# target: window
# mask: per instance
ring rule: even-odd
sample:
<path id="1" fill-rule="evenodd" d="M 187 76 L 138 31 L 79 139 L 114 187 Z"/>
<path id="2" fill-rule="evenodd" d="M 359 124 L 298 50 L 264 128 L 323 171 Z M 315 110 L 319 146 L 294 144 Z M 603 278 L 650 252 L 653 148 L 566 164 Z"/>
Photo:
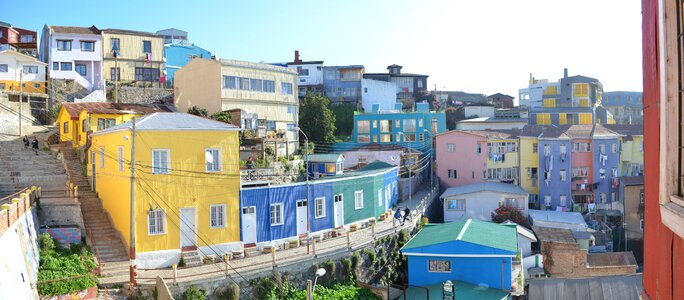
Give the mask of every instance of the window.
<path id="1" fill-rule="evenodd" d="M 153 82 L 155 81 L 159 81 L 160 73 L 159 69 L 153 68 L 146 68 L 136 67 L 135 70 L 135 80 L 138 81 L 149 81 Z"/>
<path id="2" fill-rule="evenodd" d="M 591 152 L 591 144 L 589 143 L 574 143 L 572 144 L 573 148 L 572 152 Z"/>
<path id="3" fill-rule="evenodd" d="M 76 73 L 77 73 L 82 76 L 87 76 L 87 69 L 85 64 L 75 64 L 75 69 Z"/>
<path id="4" fill-rule="evenodd" d="M 451 273 L 451 261 L 447 260 L 428 260 L 428 272 Z"/>
<path id="5" fill-rule="evenodd" d="M 560 147 L 560 154 L 564 156 L 565 155 L 567 154 L 567 148 L 565 144 L 561 144 Z"/>
<path id="6" fill-rule="evenodd" d="M 643 232 L 644 228 L 644 220 L 642 219 L 640 219 L 640 228 Z"/>
<path id="7" fill-rule="evenodd" d="M 81 41 L 80 43 L 80 47 L 82 52 L 94 52 L 95 50 L 95 42 L 93 41 Z"/>
<path id="8" fill-rule="evenodd" d="M 283 204 L 281 203 L 277 203 L 275 204 L 271 204 L 270 207 L 270 220 L 271 226 L 274 226 L 283 225 Z"/>
<path id="9" fill-rule="evenodd" d="M 63 122 L 63 132 L 64 134 L 69 133 L 69 125 L 68 127 L 69 123 L 67 122 Z"/>
<path id="10" fill-rule="evenodd" d="M 143 53 L 151 53 L 151 41 L 145 41 L 144 39 L 143 44 Z"/>
<path id="11" fill-rule="evenodd" d="M 565 195 L 560 195 L 560 206 L 565 207 L 567 207 L 567 196 Z"/>
<path id="12" fill-rule="evenodd" d="M 560 180 L 564 182 L 565 180 L 566 182 L 566 170 L 564 169 L 560 169 Z"/>
<path id="13" fill-rule="evenodd" d="M 23 73 L 28 74 L 38 74 L 39 70 L 38 66 L 23 66 Z M 63 64 L 62 66 L 64 66 Z M 69 69 L 70 71 L 70 68 Z"/>
<path id="14" fill-rule="evenodd" d="M 612 167 L 611 172 L 612 177 L 618 177 L 618 170 L 617 168 L 613 168 Z"/>
<path id="15" fill-rule="evenodd" d="M 224 204 L 215 204 L 210 206 L 210 227 L 213 228 L 224 228 L 226 225 L 225 219 L 226 211 L 226 205 Z"/>
<path id="16" fill-rule="evenodd" d="M 263 80 L 263 92 L 275 93 L 275 81 L 269 80 Z"/>
<path id="17" fill-rule="evenodd" d="M 573 178 L 577 177 L 579 178 L 583 178 L 588 176 L 588 168 L 586 167 L 580 167 L 578 168 L 573 168 L 572 171 L 572 176 Z"/>
<path id="18" fill-rule="evenodd" d="M 606 203 L 606 194 L 604 193 L 600 193 L 600 203 Z"/>
<path id="19" fill-rule="evenodd" d="M 380 142 L 392 142 L 392 134 L 381 134 L 380 137 Z"/>
<path id="20" fill-rule="evenodd" d="M 475 171 L 472 171 L 472 175 L 471 176 L 473 180 L 475 177 Z"/>
<path id="21" fill-rule="evenodd" d="M 114 51 L 119 51 L 120 49 L 120 39 L 116 38 L 112 38 L 111 41 L 111 50 Z"/>
<path id="22" fill-rule="evenodd" d="M 476 148 L 476 152 L 477 154 L 481 154 L 482 152 L 482 145 L 479 143 L 478 143 Z"/>
<path id="23" fill-rule="evenodd" d="M 88 121 L 87 119 L 83 119 L 82 122 L 81 127 L 81 131 L 84 132 L 84 133 L 88 131 Z"/>
<path id="24" fill-rule="evenodd" d="M 370 141 L 370 136 L 368 135 L 358 135 L 357 138 L 357 142 L 360 143 L 369 143 Z"/>
<path id="25" fill-rule="evenodd" d="M 119 171 L 124 171 L 124 148 L 123 146 L 119 146 L 118 149 L 118 167 Z"/>
<path id="26" fill-rule="evenodd" d="M 169 168 L 170 160 L 170 151 L 165 149 L 158 150 L 152 150 L 152 161 L 153 159 L 152 172 L 154 174 L 169 174 L 170 172 Z"/>
<path id="27" fill-rule="evenodd" d="M 293 87 L 292 83 L 284 82 L 282 82 L 281 85 L 281 94 L 290 95 L 294 94 L 293 93 Z"/>
<path id="28" fill-rule="evenodd" d="M 455 144 L 451 143 L 447 143 L 447 152 L 454 152 L 455 150 Z"/>
<path id="29" fill-rule="evenodd" d="M 378 127 L 377 124 L 377 120 L 373 120 L 372 123 L 372 128 L 377 128 Z"/>
<path id="30" fill-rule="evenodd" d="M 573 96 L 576 97 L 587 97 L 588 95 L 588 84 L 586 83 L 574 83 L 573 86 Z"/>
<path id="31" fill-rule="evenodd" d="M 115 126 L 115 119 L 110 119 L 98 118 L 98 131 L 102 130 Z"/>
<path id="32" fill-rule="evenodd" d="M 223 88 L 228 89 L 237 89 L 237 77 L 233 76 L 223 76 Z"/>
<path id="33" fill-rule="evenodd" d="M 416 135 L 415 133 L 411 133 L 409 134 L 404 134 L 404 142 L 415 142 L 416 140 Z"/>
<path id="34" fill-rule="evenodd" d="M 238 88 L 240 90 L 248 90 L 250 89 L 249 85 L 250 83 L 250 79 L 248 78 L 243 78 L 242 77 L 238 78 L 238 80 L 239 85 Z"/>
<path id="35" fill-rule="evenodd" d="M 259 91 L 259 92 L 263 90 L 263 80 L 259 79 L 250 79 L 250 85 L 249 83 L 250 89 L 250 90 L 255 91 Z"/>
<path id="36" fill-rule="evenodd" d="M 536 115 L 536 119 L 537 125 L 549 125 L 551 124 L 551 120 L 550 115 L 549 113 L 539 113 Z"/>
<path id="37" fill-rule="evenodd" d="M 380 120 L 380 131 L 383 132 L 390 132 L 391 128 L 390 120 Z"/>
<path id="38" fill-rule="evenodd" d="M 533 143 L 532 146 L 532 151 L 533 153 L 537 153 L 538 151 L 538 143 Z"/>
<path id="39" fill-rule="evenodd" d="M 105 166 L 105 151 L 104 147 L 100 147 L 100 167 L 102 170 Z"/>
<path id="40" fill-rule="evenodd" d="M 165 215 L 165 211 L 161 209 L 156 209 L 158 210 L 153 210 L 148 212 L 148 234 L 151 235 L 164 234 L 166 225 Z"/>
<path id="41" fill-rule="evenodd" d="M 405 119 L 404 122 L 403 127 L 403 131 L 408 132 L 415 132 L 416 130 L 416 120 L 414 119 Z"/>
<path id="42" fill-rule="evenodd" d="M 206 149 L 205 152 L 205 159 L 206 171 L 209 172 L 217 172 L 221 171 L 221 154 L 220 149 Z"/>
<path id="43" fill-rule="evenodd" d="M 360 133 L 369 133 L 370 131 L 370 121 L 366 120 L 359 120 L 361 121 L 357 121 L 357 132 Z"/>
<path id="44" fill-rule="evenodd" d="M 600 144 L 599 147 L 599 151 L 601 154 L 605 154 L 605 144 Z"/>
<path id="45" fill-rule="evenodd" d="M 325 217 L 325 212 L 326 214 L 325 207 L 325 198 L 323 197 L 319 198 L 316 198 L 315 201 L 315 217 L 316 219 Z"/>
<path id="46" fill-rule="evenodd" d="M 383 206 L 382 191 L 382 189 L 378 189 L 378 206 L 381 207 Z"/>
<path id="47" fill-rule="evenodd" d="M 0 64 L 0 73 L 4 73 L 8 72 L 8 64 Z"/>
<path id="48" fill-rule="evenodd" d="M 551 196 L 549 195 L 545 195 L 544 198 L 544 204 L 546 207 L 550 207 L 551 205 Z"/>
<path id="49" fill-rule="evenodd" d="M 297 68 L 297 72 L 299 76 L 308 76 L 309 74 L 309 70 L 301 67 L 302 66 L 298 66 Z"/>
<path id="50" fill-rule="evenodd" d="M 424 126 L 423 121 L 425 120 L 421 119 L 418 119 L 418 126 L 419 128 L 423 128 Z"/>
<path id="51" fill-rule="evenodd" d="M 448 199 L 447 202 L 447 210 L 464 211 L 465 211 L 465 199 Z"/>
<path id="52" fill-rule="evenodd" d="M 60 51 L 71 51 L 72 49 L 72 41 L 70 40 L 57 40 L 57 50 Z"/>
<path id="53" fill-rule="evenodd" d="M 401 128 L 402 122 L 402 120 L 396 120 L 395 123 L 395 128 Z"/>
<path id="54" fill-rule="evenodd" d="M 546 156 L 550 156 L 551 154 L 551 149 L 550 145 L 546 144 L 544 146 L 544 155 Z"/>
<path id="55" fill-rule="evenodd" d="M 111 80 L 115 81 L 119 81 L 120 79 L 120 68 L 116 67 L 112 67 L 110 70 L 110 74 Z"/>
<path id="56" fill-rule="evenodd" d="M 612 150 L 612 153 L 617 153 L 618 148 L 617 143 L 613 143 L 611 146 Z"/>
<path id="57" fill-rule="evenodd" d="M 615 192 L 611 192 L 611 202 L 616 202 L 617 200 L 617 193 Z"/>
<path id="58" fill-rule="evenodd" d="M 361 209 L 364 207 L 363 196 L 363 190 L 358 190 L 360 191 L 356 191 L 354 195 L 355 203 L 355 209 Z"/>
<path id="59" fill-rule="evenodd" d="M 52 70 L 59 70 L 59 62 L 53 62 L 52 66 Z"/>
<path id="60" fill-rule="evenodd" d="M 432 133 L 438 133 L 438 119 L 436 118 L 432 118 L 431 121 L 431 129 Z"/>
<path id="61" fill-rule="evenodd" d="M 605 173 L 605 169 L 604 168 L 600 168 L 599 171 L 599 175 L 600 179 L 605 179 L 606 177 Z"/>

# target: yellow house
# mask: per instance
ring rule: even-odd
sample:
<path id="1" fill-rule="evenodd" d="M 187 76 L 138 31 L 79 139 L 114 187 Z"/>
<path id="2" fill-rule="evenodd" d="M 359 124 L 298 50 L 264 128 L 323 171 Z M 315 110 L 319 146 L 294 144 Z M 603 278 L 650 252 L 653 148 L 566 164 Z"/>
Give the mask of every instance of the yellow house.
<path id="1" fill-rule="evenodd" d="M 487 136 L 487 148 L 486 177 L 488 181 L 503 182 L 509 182 L 518 184 L 520 176 L 520 150 L 518 138 L 518 130 L 501 130 L 497 131 L 479 131 Z"/>
<path id="2" fill-rule="evenodd" d="M 643 125 L 614 124 L 610 125 L 602 125 L 606 128 L 622 135 L 621 140 L 619 172 L 623 176 L 643 176 L 644 170 L 644 146 Z"/>
<path id="3" fill-rule="evenodd" d="M 539 169 L 538 171 L 539 162 L 538 147 L 539 149 L 538 137 L 542 130 L 542 127 L 533 125 L 529 125 L 524 127 L 519 139 L 520 143 L 520 185 L 530 196 L 530 202 L 536 202 L 539 192 Z"/>
<path id="4" fill-rule="evenodd" d="M 134 211 L 137 264 L 139 268 L 152 268 L 167 267 L 179 261 L 182 251 L 199 249 L 204 254 L 220 254 L 240 248 L 239 194 L 240 186 L 238 151 L 239 147 L 239 127 L 184 113 L 156 113 L 135 119 L 135 133 L 133 137 L 131 121 L 94 133 L 89 153 L 89 174 L 94 169 L 95 188 L 115 227 L 124 238 L 126 245 L 130 244 L 130 164 L 132 143 L 135 139 L 135 186 Z"/>
<path id="5" fill-rule="evenodd" d="M 72 147 L 77 148 L 86 145 L 88 136 L 91 133 L 111 127 L 128 121 L 132 118 L 141 116 L 145 114 L 164 111 L 156 107 L 138 104 L 127 104 L 103 102 L 99 103 L 62 103 L 60 110 L 57 117 L 57 123 L 59 127 L 60 139 L 61 144 L 71 142 Z"/>
<path id="6" fill-rule="evenodd" d="M 117 82 L 129 84 L 134 83 L 139 86 L 162 86 L 165 81 L 164 71 L 164 48 L 163 37 L 152 33 L 137 31 L 117 29 L 102 29 L 103 41 L 103 70 L 105 80 L 109 86 Z"/>

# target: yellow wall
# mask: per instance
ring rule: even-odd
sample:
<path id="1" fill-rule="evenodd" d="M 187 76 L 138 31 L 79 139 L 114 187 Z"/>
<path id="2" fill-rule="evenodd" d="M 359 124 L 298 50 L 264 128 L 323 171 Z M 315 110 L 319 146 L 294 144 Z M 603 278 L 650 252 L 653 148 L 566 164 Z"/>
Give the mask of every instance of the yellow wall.
<path id="1" fill-rule="evenodd" d="M 64 107 L 61 107 L 57 117 L 56 122 L 59 128 L 60 140 L 61 143 L 70 142 L 76 140 L 76 134 L 77 134 L 74 130 L 77 125 L 78 120 L 71 120 L 71 116 L 68 113 Z M 64 132 L 64 123 L 68 123 L 68 132 Z"/>
<path id="2" fill-rule="evenodd" d="M 30 93 L 37 93 L 46 94 L 46 82 L 32 81 L 24 81 L 23 92 Z M 20 91 L 20 86 L 19 81 L 7 80 L 0 80 L 0 84 L 4 84 L 5 86 L 4 90 L 11 91 Z M 34 86 L 38 83 L 38 87 Z"/>
<path id="3" fill-rule="evenodd" d="M 538 144 L 538 139 L 535 137 L 520 137 L 520 152 L 521 156 L 520 163 L 520 186 L 526 191 L 531 194 L 538 194 L 539 190 L 538 179 L 535 186 L 533 186 L 532 179 L 528 177 L 527 170 L 529 168 L 538 168 L 538 153 L 533 152 L 533 144 L 536 143 Z M 541 171 L 537 170 L 537 176 L 538 178 Z"/>
<path id="4" fill-rule="evenodd" d="M 513 142 L 518 144 L 518 152 L 511 152 L 505 153 L 505 162 L 498 161 L 495 165 L 494 161 L 488 158 L 487 161 L 487 168 L 506 168 L 519 167 L 519 155 L 520 151 L 519 147 L 519 143 L 517 139 L 488 139 L 486 143 L 505 142 Z"/>
<path id="5" fill-rule="evenodd" d="M 579 125 L 589 125 L 593 124 L 593 118 L 591 113 L 582 113 L 580 114 L 579 115 Z"/>
<path id="6" fill-rule="evenodd" d="M 206 109 L 211 114 L 222 110 L 221 97 L 222 78 L 221 77 L 221 66 L 220 61 L 199 59 L 193 59 L 185 66 L 174 73 L 174 102 L 176 107 L 179 112 L 187 112 L 190 107 L 195 106 Z"/>
<path id="7" fill-rule="evenodd" d="M 103 75 L 106 80 L 111 80 L 111 69 L 117 65 L 120 69 L 122 82 L 127 82 L 135 80 L 135 67 L 156 68 L 160 70 L 160 76 L 163 76 L 163 56 L 164 46 L 162 37 L 155 37 L 138 35 L 118 34 L 103 32 Z M 151 41 L 151 47 L 152 59 L 150 63 L 146 63 L 146 56 L 143 50 L 143 41 Z M 118 38 L 120 41 L 119 57 L 115 60 L 112 54 L 112 38 Z"/>
<path id="8" fill-rule="evenodd" d="M 197 239 L 197 246 L 205 246 L 203 239 L 213 244 L 236 242 L 240 240 L 239 213 L 239 188 L 238 131 L 190 131 L 186 132 L 174 131 L 141 131 L 136 136 L 136 247 L 138 252 L 145 252 L 176 249 L 180 249 L 179 208 L 196 207 L 196 225 L 200 238 Z M 130 139 L 124 140 L 123 135 L 130 136 L 130 131 L 93 135 L 93 144 L 90 150 L 98 152 L 101 145 L 105 146 L 105 152 L 113 157 L 106 157 L 105 169 L 99 169 L 99 152 L 96 161 L 97 190 L 105 207 L 115 221 L 115 226 L 128 242 L 129 186 L 126 182 L 130 173 L 128 164 L 125 164 L 123 171 L 118 171 L 117 146 L 124 145 L 125 161 L 130 159 Z M 166 233 L 158 235 L 148 235 L 148 213 L 149 207 L 166 209 Z M 152 149 L 170 149 L 170 174 L 152 174 Z M 222 171 L 218 173 L 205 173 L 205 148 L 221 148 Z M 226 228 L 210 229 L 210 204 L 226 204 Z M 187 142 L 179 143 L 179 135 Z"/>
<path id="9" fill-rule="evenodd" d="M 549 125 L 551 124 L 551 120 L 550 115 L 549 113 L 539 113 L 536 115 L 537 121 L 537 125 Z"/>
<path id="10" fill-rule="evenodd" d="M 620 156 L 621 163 L 619 167 L 620 174 L 625 174 L 626 170 L 624 169 L 631 163 L 636 163 L 642 165 L 644 164 L 644 160 L 643 156 L 644 154 L 642 149 L 643 135 L 633 136 L 631 141 L 623 140 L 621 147 L 621 151 Z"/>
<path id="11" fill-rule="evenodd" d="M 134 117 L 138 117 L 142 115 L 138 114 L 90 114 L 84 108 L 79 115 L 79 141 L 78 145 L 74 144 L 74 147 L 79 147 L 84 146 L 87 142 L 87 132 L 90 131 L 94 133 L 98 131 L 98 119 L 102 118 L 105 119 L 114 119 L 116 125 L 118 125 L 128 121 Z M 87 128 L 83 129 L 84 120 Z"/>

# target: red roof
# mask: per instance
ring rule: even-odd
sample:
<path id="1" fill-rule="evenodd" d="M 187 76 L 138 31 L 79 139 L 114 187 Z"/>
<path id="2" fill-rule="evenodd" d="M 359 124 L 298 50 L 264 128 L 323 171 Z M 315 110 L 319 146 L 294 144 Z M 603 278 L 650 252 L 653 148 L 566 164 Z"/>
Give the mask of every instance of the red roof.
<path id="1" fill-rule="evenodd" d="M 95 114 L 128 114 L 130 113 L 147 114 L 158 112 L 167 112 L 168 110 L 147 105 L 139 104 L 111 103 L 112 102 L 89 102 L 85 103 L 63 103 L 62 106 L 70 116 L 72 120 L 78 119 L 80 112 L 85 109 L 88 113 Z"/>

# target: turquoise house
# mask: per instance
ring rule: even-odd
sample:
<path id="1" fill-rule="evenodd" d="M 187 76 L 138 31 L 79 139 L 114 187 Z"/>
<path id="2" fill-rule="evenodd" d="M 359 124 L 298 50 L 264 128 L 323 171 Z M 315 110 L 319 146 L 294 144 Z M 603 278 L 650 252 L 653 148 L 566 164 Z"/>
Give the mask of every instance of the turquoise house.
<path id="1" fill-rule="evenodd" d="M 188 33 L 179 29 L 171 28 L 166 29 L 157 31 L 156 34 L 164 38 L 164 55 L 166 62 L 165 74 L 166 73 L 167 84 L 172 85 L 175 72 L 184 66 L 191 60 L 195 58 L 206 59 L 212 59 L 212 53 L 188 41 Z"/>

